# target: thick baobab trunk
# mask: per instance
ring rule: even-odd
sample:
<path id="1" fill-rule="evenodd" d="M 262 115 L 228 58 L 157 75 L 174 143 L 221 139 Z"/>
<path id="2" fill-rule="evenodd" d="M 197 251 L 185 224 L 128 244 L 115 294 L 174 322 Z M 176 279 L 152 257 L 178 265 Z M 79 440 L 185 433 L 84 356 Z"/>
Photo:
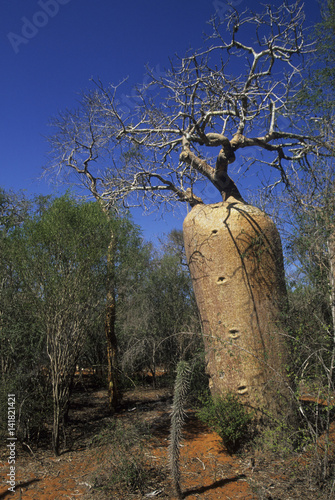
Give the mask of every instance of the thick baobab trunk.
<path id="1" fill-rule="evenodd" d="M 186 217 L 183 227 L 186 253 L 193 282 L 195 294 L 203 325 L 208 375 L 212 394 L 219 395 L 230 392 L 239 396 L 244 404 L 257 410 L 259 417 L 263 414 L 275 417 L 288 410 L 289 391 L 286 373 L 286 362 L 287 354 L 281 322 L 283 309 L 286 305 L 286 293 L 280 237 L 275 226 L 268 216 L 258 209 L 230 196 L 227 201 L 210 205 L 196 205 Z"/>

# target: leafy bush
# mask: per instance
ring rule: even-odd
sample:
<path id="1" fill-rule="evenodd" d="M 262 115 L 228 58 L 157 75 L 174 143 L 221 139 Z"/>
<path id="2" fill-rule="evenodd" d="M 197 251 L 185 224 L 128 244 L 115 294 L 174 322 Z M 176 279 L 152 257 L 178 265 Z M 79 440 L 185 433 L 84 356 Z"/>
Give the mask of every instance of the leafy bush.
<path id="1" fill-rule="evenodd" d="M 213 397 L 209 396 L 202 401 L 202 407 L 197 410 L 197 415 L 200 420 L 210 426 L 221 438 L 229 453 L 234 453 L 246 442 L 250 435 L 250 425 L 254 416 L 247 411 L 237 397 L 234 394 L 228 393 L 224 396 L 220 397 Z"/>

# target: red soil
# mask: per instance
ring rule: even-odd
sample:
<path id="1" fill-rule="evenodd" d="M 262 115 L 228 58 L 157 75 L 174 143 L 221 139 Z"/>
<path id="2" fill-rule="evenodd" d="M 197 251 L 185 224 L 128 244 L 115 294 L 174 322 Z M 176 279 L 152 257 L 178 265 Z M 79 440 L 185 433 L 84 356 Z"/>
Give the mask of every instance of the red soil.
<path id="1" fill-rule="evenodd" d="M 110 487 L 104 490 L 95 488 L 95 477 L 101 477 L 103 470 L 108 478 L 111 462 L 108 442 L 102 442 L 98 447 L 91 446 L 93 436 L 100 432 L 113 419 L 106 412 L 107 394 L 104 390 L 75 395 L 77 404 L 70 414 L 70 425 L 68 430 L 71 444 L 70 449 L 62 453 L 60 457 L 55 458 L 50 451 L 39 449 L 34 450 L 24 449 L 18 443 L 17 450 L 16 479 L 16 494 L 9 493 L 5 482 L 8 471 L 7 452 L 4 446 L 1 451 L 0 474 L 1 484 L 0 499 L 45 500 L 82 499 L 111 500 L 153 498 L 175 498 L 168 471 L 167 447 L 168 443 L 170 394 L 167 390 L 137 390 L 126 394 L 124 407 L 116 417 L 120 421 L 128 423 L 140 420 L 147 423 L 151 428 L 152 436 L 148 438 L 144 452 L 154 478 L 149 490 L 143 493 L 135 492 L 121 492 Z M 188 500 L 204 499 L 209 500 L 248 500 L 267 499 L 286 500 L 303 498 L 307 500 L 329 498 L 311 484 L 299 484 L 300 472 L 295 472 L 298 460 L 287 462 L 278 458 L 269 462 L 264 457 L 246 456 L 229 456 L 225 450 L 218 435 L 212 432 L 203 425 L 190 413 L 186 423 L 183 446 L 181 450 L 181 480 L 183 492 Z"/>

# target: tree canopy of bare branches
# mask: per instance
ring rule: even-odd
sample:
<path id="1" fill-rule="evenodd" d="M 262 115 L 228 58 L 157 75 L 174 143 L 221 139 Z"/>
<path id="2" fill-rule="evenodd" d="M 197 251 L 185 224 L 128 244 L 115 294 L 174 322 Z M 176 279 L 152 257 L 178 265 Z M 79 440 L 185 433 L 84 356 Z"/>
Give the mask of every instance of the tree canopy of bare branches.
<path id="1" fill-rule="evenodd" d="M 305 40 L 303 7 L 299 1 L 291 5 L 284 3 L 275 12 L 269 5 L 261 15 L 247 10 L 241 14 L 231 10 L 225 20 L 212 19 L 210 23 L 211 32 L 204 41 L 203 48 L 171 61 L 168 69 L 160 76 L 150 69 L 143 85 L 137 87 L 131 110 L 124 110 L 119 95 L 122 84 L 105 86 L 101 81 L 94 81 L 94 89 L 83 94 L 78 109 L 62 112 L 51 122 L 56 132 L 50 136 L 51 156 L 50 168 L 58 171 L 75 172 L 95 196 L 105 201 L 108 206 L 122 204 L 129 206 L 163 203 L 174 205 L 176 201 L 188 202 L 192 205 L 203 202 L 202 192 L 207 183 L 212 183 L 225 200 L 230 196 L 241 198 L 238 188 L 228 173 L 228 166 L 235 161 L 237 152 L 242 149 L 255 147 L 266 152 L 266 164 L 279 171 L 279 178 L 285 182 L 285 162 L 292 162 L 303 165 L 311 154 L 322 155 L 323 147 L 322 135 L 309 135 L 304 127 L 305 116 L 291 117 L 291 104 L 296 96 L 303 77 L 302 71 L 305 55 L 313 51 L 313 46 Z"/>

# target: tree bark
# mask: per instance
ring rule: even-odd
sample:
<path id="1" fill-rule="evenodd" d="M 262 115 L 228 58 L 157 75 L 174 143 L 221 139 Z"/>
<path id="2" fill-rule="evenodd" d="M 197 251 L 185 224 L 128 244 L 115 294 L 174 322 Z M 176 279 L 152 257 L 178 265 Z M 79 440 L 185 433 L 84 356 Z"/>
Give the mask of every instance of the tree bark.
<path id="1" fill-rule="evenodd" d="M 70 386 L 71 382 L 64 374 L 61 376 L 57 373 L 61 368 L 53 364 L 51 367 L 52 375 L 53 405 L 53 419 L 52 442 L 53 453 L 57 456 L 60 454 L 60 448 L 61 444 L 60 433 L 61 429 L 63 430 L 64 438 L 63 446 L 65 443 L 66 412 L 68 411 L 70 399 Z"/>
<path id="2" fill-rule="evenodd" d="M 58 382 L 53 382 L 53 421 L 52 442 L 52 446 L 55 456 L 59 455 L 60 440 L 59 436 L 60 430 L 60 416 L 61 412 L 60 405 L 60 399 Z"/>
<path id="3" fill-rule="evenodd" d="M 115 330 L 115 303 L 116 305 L 115 293 L 114 273 L 115 237 L 113 231 L 111 234 L 111 240 L 108 249 L 107 264 L 109 289 L 107 295 L 106 315 L 105 322 L 105 330 L 107 346 L 108 390 L 109 404 L 111 411 L 115 411 L 117 407 L 119 397 L 118 394 L 116 370 L 117 356 L 117 340 Z"/>
<path id="4" fill-rule="evenodd" d="M 286 372 L 287 352 L 282 320 L 287 301 L 281 244 L 278 232 L 270 218 L 258 209 L 230 196 L 228 201 L 211 205 L 196 205 L 186 217 L 183 227 L 186 253 L 203 327 L 207 366 L 212 395 L 222 395 L 228 392 L 236 394 L 246 406 L 254 408 L 260 420 L 264 415 L 275 419 L 285 412 L 290 413 L 290 394 Z"/>
<path id="5" fill-rule="evenodd" d="M 331 311 L 333 323 L 333 344 L 335 347 L 335 232 L 332 232 L 329 237 L 327 243 L 328 256 L 330 272 L 329 280 L 330 284 L 330 299 Z"/>

